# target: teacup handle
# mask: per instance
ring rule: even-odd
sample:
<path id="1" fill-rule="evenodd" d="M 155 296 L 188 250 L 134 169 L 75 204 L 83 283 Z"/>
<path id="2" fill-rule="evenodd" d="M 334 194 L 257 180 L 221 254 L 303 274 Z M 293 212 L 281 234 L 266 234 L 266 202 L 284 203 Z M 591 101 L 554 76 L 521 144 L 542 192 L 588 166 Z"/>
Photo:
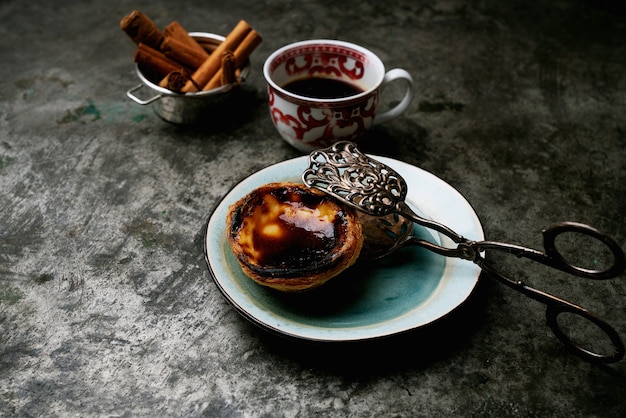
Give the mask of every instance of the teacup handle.
<path id="1" fill-rule="evenodd" d="M 374 120 L 373 124 L 380 124 L 395 118 L 404 112 L 410 104 L 413 98 L 413 80 L 410 74 L 406 70 L 398 68 L 389 70 L 385 75 L 381 87 L 381 92 L 388 83 L 400 79 L 405 81 L 407 86 L 404 97 L 402 99 L 395 107 L 381 114 L 377 114 Z"/>

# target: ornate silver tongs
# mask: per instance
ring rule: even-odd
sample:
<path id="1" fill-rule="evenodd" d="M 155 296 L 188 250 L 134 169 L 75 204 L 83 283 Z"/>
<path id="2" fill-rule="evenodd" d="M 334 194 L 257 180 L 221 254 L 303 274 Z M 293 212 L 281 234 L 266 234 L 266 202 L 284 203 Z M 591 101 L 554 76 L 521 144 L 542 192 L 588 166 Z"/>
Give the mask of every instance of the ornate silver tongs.
<path id="1" fill-rule="evenodd" d="M 523 257 L 580 277 L 591 279 L 609 279 L 620 275 L 626 268 L 626 257 L 618 244 L 610 237 L 590 226 L 571 222 L 558 223 L 543 231 L 545 252 L 512 244 L 490 241 L 472 241 L 458 234 L 448 227 L 437 222 L 418 216 L 408 205 L 405 200 L 408 190 L 405 180 L 393 169 L 359 151 L 354 143 L 344 141 L 327 148 L 314 151 L 309 155 L 309 168 L 304 171 L 302 178 L 307 186 L 316 188 L 368 215 L 378 217 L 387 217 L 392 214 L 398 214 L 415 223 L 434 230 L 450 238 L 458 246 L 449 248 L 403 233 L 384 255 L 406 244 L 418 245 L 445 256 L 471 260 L 492 276 L 508 286 L 546 305 L 546 316 L 548 324 L 559 339 L 573 352 L 590 361 L 607 363 L 619 361 L 624 357 L 625 347 L 618 333 L 606 322 L 584 308 L 526 285 L 523 281 L 507 278 L 490 265 L 482 254 L 487 250 L 497 250 Z M 569 262 L 561 254 L 555 244 L 556 237 L 565 233 L 578 233 L 597 240 L 609 249 L 613 256 L 613 261 L 608 268 L 601 270 L 588 269 Z M 591 322 L 608 336 L 613 346 L 613 353 L 601 354 L 581 346 L 573 341 L 568 332 L 563 331 L 556 317 L 563 313 L 575 314 Z"/>

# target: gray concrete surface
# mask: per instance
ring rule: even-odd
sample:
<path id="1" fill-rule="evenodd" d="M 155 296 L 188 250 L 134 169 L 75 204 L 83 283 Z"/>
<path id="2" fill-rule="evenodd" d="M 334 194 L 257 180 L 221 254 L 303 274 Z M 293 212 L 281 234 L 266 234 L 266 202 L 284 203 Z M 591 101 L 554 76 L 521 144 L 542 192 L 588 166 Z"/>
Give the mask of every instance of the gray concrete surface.
<path id="1" fill-rule="evenodd" d="M 267 113 L 261 65 L 271 51 L 289 42 L 320 36 L 357 42 L 378 52 L 389 68 L 404 67 L 415 77 L 417 97 L 406 115 L 369 133 L 362 149 L 425 168 L 456 187 L 476 208 L 489 238 L 541 247 L 540 229 L 563 219 L 585 222 L 605 230 L 626 248 L 626 11 L 621 0 L 332 2 L 324 1 L 33 1 L 0 1 L 0 376 L 0 416 L 349 416 L 626 417 L 626 362 L 596 367 L 568 353 L 545 326 L 543 306 L 485 277 L 467 303 L 442 321 L 417 332 L 383 341 L 342 346 L 299 343 L 268 335 L 238 315 L 213 284 L 202 256 L 202 230 L 214 204 L 240 179 L 265 166 L 300 155 L 277 136 Z M 162 27 L 177 19 L 187 30 L 226 33 L 243 17 L 265 37 L 252 57 L 254 71 L 243 89 L 238 113 L 230 119 L 185 129 L 161 121 L 150 109 L 127 100 L 125 91 L 138 83 L 132 62 L 134 47 L 118 26 L 119 20 L 135 8 L 141 10 Z M 592 282 L 553 273 L 533 264 L 504 258 L 509 274 L 587 307 L 609 320 L 622 336 L 626 335 L 626 286 L 623 276 L 610 282 Z"/>

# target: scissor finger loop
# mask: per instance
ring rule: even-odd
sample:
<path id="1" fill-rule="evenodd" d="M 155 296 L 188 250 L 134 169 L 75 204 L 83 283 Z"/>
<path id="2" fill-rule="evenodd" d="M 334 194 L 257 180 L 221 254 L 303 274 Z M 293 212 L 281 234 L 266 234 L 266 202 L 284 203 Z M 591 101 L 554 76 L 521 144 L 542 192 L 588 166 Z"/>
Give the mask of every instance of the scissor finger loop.
<path id="1" fill-rule="evenodd" d="M 578 306 L 566 302 L 564 303 L 548 303 L 546 311 L 546 320 L 555 335 L 568 349 L 591 362 L 604 363 L 614 363 L 623 359 L 626 352 L 625 346 L 616 330 L 609 324 L 589 311 Z M 609 354 L 601 354 L 574 342 L 567 332 L 564 331 L 558 321 L 558 316 L 564 313 L 577 315 L 591 322 L 607 336 L 610 340 L 613 348 L 613 352 Z"/>
<path id="2" fill-rule="evenodd" d="M 604 280 L 613 278 L 623 273 L 626 268 L 626 256 L 617 242 L 609 236 L 603 233 L 597 229 L 585 224 L 570 222 L 560 222 L 542 231 L 545 251 L 551 266 L 575 275 L 591 279 Z M 568 232 L 585 235 L 598 241 L 610 250 L 613 256 L 613 260 L 610 266 L 603 270 L 589 269 L 579 266 L 570 262 L 561 254 L 557 248 L 556 241 L 557 237 Z"/>

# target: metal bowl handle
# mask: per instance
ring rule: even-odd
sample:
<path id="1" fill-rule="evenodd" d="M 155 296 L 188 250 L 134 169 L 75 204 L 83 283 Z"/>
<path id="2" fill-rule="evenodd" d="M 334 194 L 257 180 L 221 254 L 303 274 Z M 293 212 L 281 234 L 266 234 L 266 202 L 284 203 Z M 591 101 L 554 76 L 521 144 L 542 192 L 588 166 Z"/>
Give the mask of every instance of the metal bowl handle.
<path id="1" fill-rule="evenodd" d="M 144 85 L 143 83 L 142 83 L 130 89 L 126 92 L 127 97 L 128 97 L 135 102 L 141 105 L 147 105 L 155 101 L 160 99 L 163 95 L 162 94 L 158 94 L 155 96 L 151 98 L 145 100 L 141 99 L 133 94 L 136 91 L 145 86 Z"/>

